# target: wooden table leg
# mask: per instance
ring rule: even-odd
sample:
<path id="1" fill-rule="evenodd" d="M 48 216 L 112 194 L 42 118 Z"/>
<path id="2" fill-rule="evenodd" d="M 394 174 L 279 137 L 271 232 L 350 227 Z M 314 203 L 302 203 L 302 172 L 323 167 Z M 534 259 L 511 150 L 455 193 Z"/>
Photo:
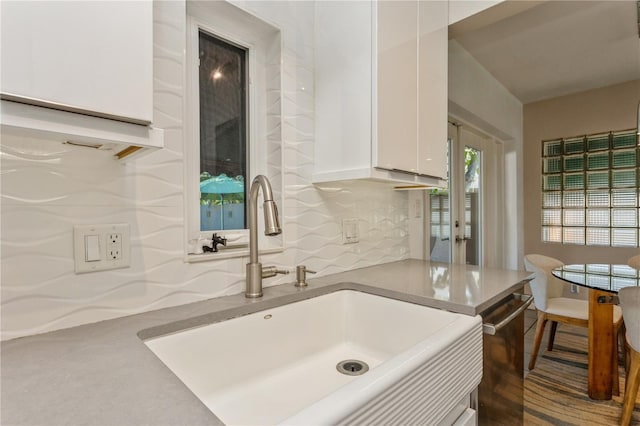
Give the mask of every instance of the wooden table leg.
<path id="1" fill-rule="evenodd" d="M 591 289 L 589 292 L 589 326 L 588 337 L 589 341 L 588 366 L 588 394 L 591 399 L 598 400 L 610 400 L 612 396 L 612 383 L 611 366 L 613 354 L 614 335 L 613 320 L 613 304 L 601 304 L 596 301 L 599 296 L 610 296 L 610 293 Z"/>

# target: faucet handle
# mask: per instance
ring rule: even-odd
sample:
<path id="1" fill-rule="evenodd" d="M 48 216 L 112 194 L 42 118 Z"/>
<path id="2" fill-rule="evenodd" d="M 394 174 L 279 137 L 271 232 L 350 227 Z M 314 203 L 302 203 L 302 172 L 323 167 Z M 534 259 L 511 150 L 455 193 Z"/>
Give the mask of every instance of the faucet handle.
<path id="1" fill-rule="evenodd" d="M 272 277 L 278 274 L 289 274 L 290 272 L 289 270 L 281 269 L 279 269 L 275 266 L 266 266 L 262 267 L 262 278 L 267 278 Z"/>
<path id="2" fill-rule="evenodd" d="M 307 269 L 305 265 L 298 265 L 296 268 L 296 281 L 295 286 L 298 287 L 305 287 L 307 286 L 306 279 L 306 274 L 309 273 L 314 274 L 317 272 Z"/>

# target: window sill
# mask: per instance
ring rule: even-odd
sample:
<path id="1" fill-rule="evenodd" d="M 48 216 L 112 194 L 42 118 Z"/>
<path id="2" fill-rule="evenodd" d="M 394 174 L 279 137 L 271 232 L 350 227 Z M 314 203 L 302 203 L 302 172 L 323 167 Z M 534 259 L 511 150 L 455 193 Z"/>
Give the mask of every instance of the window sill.
<path id="1" fill-rule="evenodd" d="M 249 257 L 249 250 L 246 246 L 242 248 L 232 249 L 222 249 L 221 251 L 213 253 L 209 252 L 201 254 L 187 254 L 185 257 L 185 262 L 190 263 L 195 263 L 212 261 L 244 257 Z M 284 247 L 277 247 L 275 248 L 271 248 L 259 250 L 259 255 L 264 255 L 269 254 L 280 253 L 284 251 Z"/>

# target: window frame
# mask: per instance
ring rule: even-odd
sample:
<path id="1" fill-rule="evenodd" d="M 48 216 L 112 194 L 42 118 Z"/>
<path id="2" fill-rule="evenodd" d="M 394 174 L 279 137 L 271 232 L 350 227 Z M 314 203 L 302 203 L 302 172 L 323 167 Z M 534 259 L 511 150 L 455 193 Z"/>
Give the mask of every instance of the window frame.
<path id="1" fill-rule="evenodd" d="M 640 247 L 640 151 L 639 138 L 635 129 L 626 129 L 571 137 L 547 139 L 541 142 L 541 187 L 540 219 L 541 229 L 540 236 L 542 243 L 596 247 L 631 248 Z M 613 220 L 614 216 L 613 211 L 616 207 L 621 211 L 628 210 L 636 214 L 636 226 L 616 226 Z M 616 187 L 613 178 L 615 171 L 633 170 L 635 174 L 635 186 Z M 635 245 L 614 244 L 614 230 L 635 229 Z M 628 167 L 614 167 L 614 154 L 635 150 L 635 165 Z M 626 191 L 635 192 L 635 206 L 614 206 L 613 194 Z M 604 230 L 608 230 L 608 244 L 595 244 L 589 242 L 589 230 Z M 608 226 L 589 224 L 589 210 L 595 215 L 599 210 L 607 212 Z M 598 192 L 607 193 L 607 204 L 599 207 L 589 206 L 589 196 Z M 598 174 L 607 174 L 607 186 L 597 187 L 589 187 L 589 177 Z M 614 138 L 619 135 L 635 137 L 635 144 L 616 148 L 614 144 Z M 578 212 L 582 210 L 582 225 L 567 225 L 565 220 L 572 211 Z M 582 229 L 582 243 L 566 241 L 566 232 Z M 567 177 L 582 176 L 582 188 L 566 188 Z M 606 153 L 607 157 L 606 167 L 590 167 L 591 159 Z M 574 193 L 582 196 L 582 206 L 566 206 L 567 199 Z M 582 163 L 580 170 L 566 170 L 567 163 L 579 158 Z M 567 152 L 567 143 L 582 143 L 582 149 L 574 152 Z M 546 196 L 558 196 L 558 207 L 550 206 L 545 203 Z M 589 143 L 604 139 L 607 139 L 607 146 L 590 149 Z M 552 153 L 546 152 L 546 147 L 558 142 L 558 152 Z M 549 238 L 545 239 L 545 232 L 550 233 L 560 232 L 555 242 Z M 550 186 L 552 176 L 559 188 L 549 188 L 545 183 L 548 178 Z M 546 168 L 552 161 L 557 161 L 557 168 L 550 171 Z M 548 223 L 546 218 L 553 222 L 553 215 L 560 224 Z"/>
<path id="2" fill-rule="evenodd" d="M 245 109 L 244 114 L 245 130 L 245 158 L 244 158 L 246 174 L 245 179 L 245 201 L 244 218 L 245 228 L 241 229 L 210 230 L 204 231 L 200 231 L 201 225 L 198 227 L 201 234 L 235 234 L 244 236 L 248 231 L 246 227 L 248 220 L 248 214 L 247 205 L 252 173 L 251 174 L 252 156 L 250 150 L 252 145 L 251 140 L 251 118 L 250 111 L 252 99 L 251 86 L 251 75 L 250 64 L 252 63 L 249 48 L 241 45 L 230 40 L 212 33 L 198 24 L 197 33 L 198 40 L 197 43 L 198 54 L 200 45 L 200 33 L 219 40 L 227 44 L 244 51 L 245 79 Z M 201 143 L 200 126 L 200 80 L 199 77 L 196 83 L 198 95 L 198 99 L 193 102 L 193 114 L 197 114 L 197 127 L 193 127 L 194 139 L 198 139 L 197 156 L 198 160 L 201 161 L 200 150 Z M 200 163 L 198 165 L 198 181 L 202 172 Z M 199 65 L 192 67 L 198 72 Z M 192 55 L 197 52 L 191 50 Z M 253 51 L 253 56 L 255 59 L 255 51 Z M 197 60 L 199 64 L 199 57 Z"/>
<path id="3" fill-rule="evenodd" d="M 249 229 L 210 231 L 200 231 L 200 192 L 198 183 L 200 176 L 199 65 L 199 33 L 202 31 L 225 42 L 246 50 L 247 88 L 247 118 L 246 123 L 247 145 L 247 170 L 245 199 L 248 204 L 250 186 L 253 179 L 257 174 L 266 174 L 274 182 L 274 173 L 280 182 L 278 187 L 282 188 L 282 174 L 280 170 L 270 172 L 266 159 L 268 148 L 264 143 L 255 143 L 267 138 L 267 118 L 264 109 L 265 96 L 260 91 L 266 92 L 267 74 L 264 57 L 269 42 L 261 41 L 264 37 L 260 32 L 266 29 L 277 32 L 278 40 L 280 32 L 278 28 L 260 20 L 257 25 L 264 25 L 262 29 L 255 30 L 250 26 L 237 21 L 238 10 L 235 6 L 224 4 L 218 6 L 228 9 L 214 10 L 208 9 L 212 14 L 216 14 L 216 22 L 195 6 L 191 10 L 188 2 L 186 28 L 184 115 L 184 179 L 185 243 L 184 248 L 186 262 L 194 262 L 248 256 Z M 201 239 L 210 239 L 214 232 L 228 240 L 226 247 L 218 246 L 223 249 L 216 253 L 194 254 L 195 245 L 201 245 Z M 280 252 L 284 250 L 284 240 L 282 236 L 266 238 L 260 236 L 261 253 Z M 282 191 L 276 195 L 282 213 Z M 252 20 L 259 21 L 256 17 L 250 15 Z M 281 61 L 281 49 L 278 54 Z M 278 114 L 282 120 L 282 111 Z M 241 10 L 241 14 L 249 15 Z M 232 14 L 228 8 L 233 8 Z M 244 223 L 248 225 L 247 217 Z M 259 222 L 259 227 L 264 225 Z"/>

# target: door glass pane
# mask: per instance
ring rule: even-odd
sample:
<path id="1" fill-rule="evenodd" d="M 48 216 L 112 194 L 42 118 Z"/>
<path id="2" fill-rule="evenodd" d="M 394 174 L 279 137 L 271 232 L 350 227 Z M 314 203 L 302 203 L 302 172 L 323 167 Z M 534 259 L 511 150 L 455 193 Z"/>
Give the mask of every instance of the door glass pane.
<path id="1" fill-rule="evenodd" d="M 247 156 L 246 121 L 247 117 L 246 66 L 246 51 L 204 32 L 200 31 L 199 39 L 200 151 L 200 188 L 201 230 L 245 229 L 245 184 L 247 169 Z"/>
<path id="2" fill-rule="evenodd" d="M 465 188 L 465 237 L 467 238 L 466 245 L 466 264 L 478 265 L 480 261 L 480 241 L 481 237 L 480 233 L 481 195 L 481 151 L 467 146 L 465 146 L 465 170 L 464 178 Z"/>

